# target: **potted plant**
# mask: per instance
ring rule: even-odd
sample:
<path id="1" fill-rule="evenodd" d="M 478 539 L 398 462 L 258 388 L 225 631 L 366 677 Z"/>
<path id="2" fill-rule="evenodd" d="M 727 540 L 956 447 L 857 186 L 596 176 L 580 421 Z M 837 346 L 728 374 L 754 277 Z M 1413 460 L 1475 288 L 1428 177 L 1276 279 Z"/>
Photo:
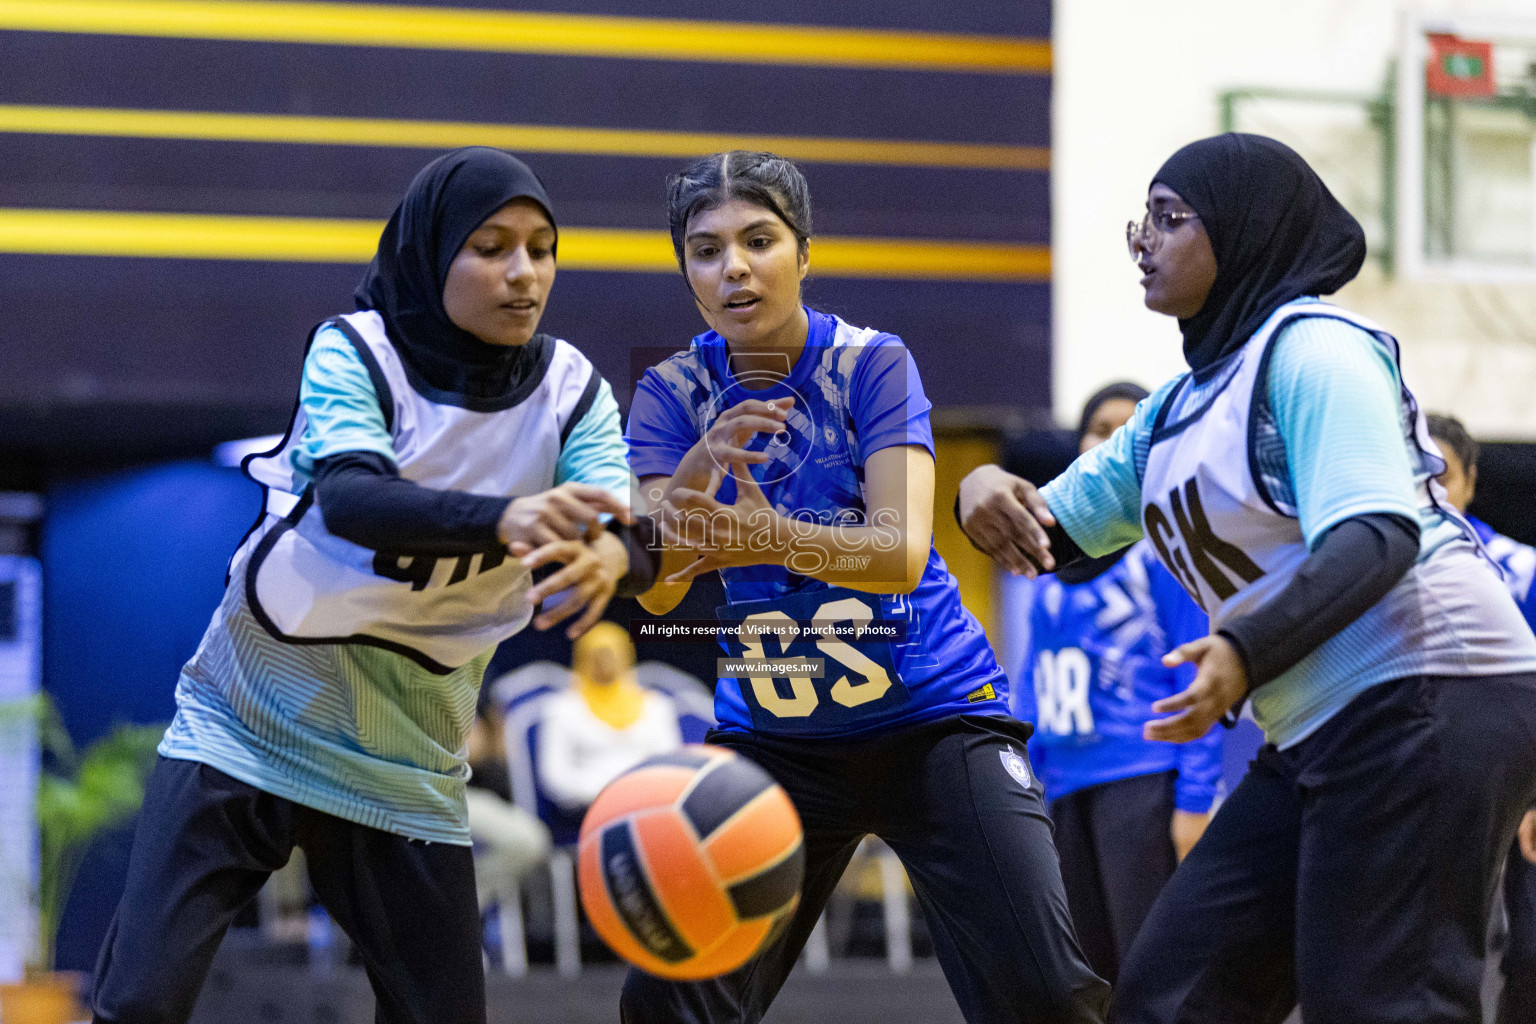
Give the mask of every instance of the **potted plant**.
<path id="1" fill-rule="evenodd" d="M 36 795 L 39 858 L 35 894 L 37 917 L 36 944 L 24 983 L 0 987 L 0 1019 L 7 1024 L 65 1024 L 87 1016 L 79 1001 L 80 976 L 55 970 L 56 940 L 61 917 L 77 873 L 91 842 L 104 831 L 121 825 L 135 814 L 143 801 L 144 786 L 165 726 L 121 726 L 77 753 L 53 701 L 42 693 L 8 705 L 0 719 L 29 714 L 36 722 L 43 763 Z"/>

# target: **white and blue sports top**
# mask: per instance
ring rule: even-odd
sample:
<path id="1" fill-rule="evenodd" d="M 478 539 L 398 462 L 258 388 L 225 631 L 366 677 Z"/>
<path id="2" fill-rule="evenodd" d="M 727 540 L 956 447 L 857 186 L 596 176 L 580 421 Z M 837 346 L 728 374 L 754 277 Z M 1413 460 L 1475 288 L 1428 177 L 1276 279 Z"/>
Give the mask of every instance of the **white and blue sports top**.
<path id="1" fill-rule="evenodd" d="M 529 571 L 502 549 L 452 558 L 377 552 L 331 534 L 295 457 L 306 435 L 307 415 L 301 405 L 282 447 L 247 461 L 246 473 L 266 487 L 268 514 L 235 556 L 251 559 L 246 576 L 251 613 L 278 639 L 299 643 L 365 643 L 395 651 L 439 672 L 459 667 L 523 628 L 531 617 Z M 590 408 L 601 379 L 585 356 L 564 340 L 543 345 L 543 364 L 495 408 L 469 408 L 461 396 L 441 396 L 411 380 L 376 311 L 362 311 L 332 321 L 347 336 L 369 369 L 392 435 L 392 458 L 402 478 L 426 487 L 508 499 L 536 494 L 551 487 L 568 429 Z"/>
<path id="2" fill-rule="evenodd" d="M 574 480 L 626 495 L 631 487 L 617 409 L 608 386 L 573 347 L 546 337 L 538 342 L 539 365 L 508 393 L 486 401 L 436 392 L 398 360 L 376 314 L 357 312 L 317 329 L 305 360 L 299 410 L 280 450 L 250 461 L 247 471 L 267 488 L 262 519 L 232 560 L 226 595 L 176 686 L 177 713 L 159 749 L 168 758 L 199 761 L 267 792 L 363 825 L 418 839 L 467 845 L 465 744 L 485 669 L 498 642 L 527 621 L 527 572 L 492 546 L 472 556 L 382 555 L 329 534 L 310 494 L 313 464 L 347 452 L 372 452 L 397 465 L 402 477 L 427 486 L 511 498 Z"/>
<path id="3" fill-rule="evenodd" d="M 1199 378 L 1183 373 L 1138 405 L 1133 419 L 1041 492 L 1067 533 L 1090 555 L 1104 554 L 1146 535 L 1166 567 L 1209 614 L 1213 632 L 1231 617 L 1254 611 L 1283 589 L 1321 537 L 1345 518 L 1391 512 L 1420 522 L 1421 548 L 1417 563 L 1381 601 L 1252 696 L 1253 713 L 1270 741 L 1282 748 L 1303 740 L 1370 685 L 1415 674 L 1484 675 L 1536 671 L 1536 643 L 1493 568 L 1481 555 L 1471 530 L 1446 504 L 1434 476 L 1442 467 L 1415 402 L 1400 380 L 1397 341 L 1370 321 L 1310 297 L 1283 304 L 1242 347 Z"/>

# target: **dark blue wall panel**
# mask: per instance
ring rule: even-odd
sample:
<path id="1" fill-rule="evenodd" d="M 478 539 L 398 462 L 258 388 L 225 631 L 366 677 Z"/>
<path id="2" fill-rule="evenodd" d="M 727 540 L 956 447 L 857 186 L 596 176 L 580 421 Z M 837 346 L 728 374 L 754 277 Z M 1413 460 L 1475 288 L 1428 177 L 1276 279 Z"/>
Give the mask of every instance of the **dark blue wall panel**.
<path id="1" fill-rule="evenodd" d="M 0 104 L 458 121 L 1049 147 L 1050 74 L 781 65 L 33 32 L 0 32 Z M 348 309 L 359 266 L 0 254 L 0 348 L 8 371 L 0 381 L 0 433 L 13 447 L 46 456 L 132 458 L 197 451 L 223 436 L 278 428 L 291 402 L 303 336 L 317 319 Z M 129 138 L 0 132 L 0 208 L 383 219 L 434 149 Z M 937 406 L 1049 407 L 1049 302 L 1045 283 L 821 280 L 809 291 L 813 300 L 855 319 L 909 336 Z M 807 162 L 818 233 L 1046 245 L 1050 238 L 1048 170 L 889 166 Z M 767 6 L 742 0 L 432 1 L 439 6 L 968 33 L 1049 39 L 1049 0 L 982 0 L 948 7 L 919 0 L 788 1 Z M 664 275 L 564 272 L 544 326 L 582 345 L 616 381 L 632 348 L 679 344 L 699 328 L 679 281 Z M 532 152 L 526 156 L 547 181 L 562 225 L 664 230 L 664 180 L 686 159 Z"/>
<path id="2" fill-rule="evenodd" d="M 223 565 L 255 514 L 260 490 L 235 471 L 199 461 L 61 480 L 49 489 L 41 549 L 44 572 L 44 682 L 57 702 L 74 741 L 83 746 L 120 723 L 168 723 L 174 712 L 173 695 L 180 667 L 193 652 L 223 592 Z M 132 829 L 123 829 L 98 839 L 83 866 L 59 935 L 59 964 L 64 969 L 90 970 L 123 886 Z"/>

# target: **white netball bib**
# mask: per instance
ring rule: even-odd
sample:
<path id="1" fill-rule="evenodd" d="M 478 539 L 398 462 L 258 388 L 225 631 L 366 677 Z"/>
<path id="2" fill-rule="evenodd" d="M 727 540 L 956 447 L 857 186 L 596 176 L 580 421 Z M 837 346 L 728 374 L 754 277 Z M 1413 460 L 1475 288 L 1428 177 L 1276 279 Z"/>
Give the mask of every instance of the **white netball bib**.
<path id="1" fill-rule="evenodd" d="M 1285 586 L 1309 553 L 1295 509 L 1283 504 L 1266 484 L 1255 448 L 1258 426 L 1253 417 L 1255 388 L 1262 386 L 1270 344 L 1282 327 L 1297 318 L 1321 316 L 1344 320 L 1371 334 L 1398 360 L 1397 340 L 1372 322 L 1315 298 L 1302 298 L 1281 306 L 1223 366 L 1212 382 L 1196 391 L 1188 375 L 1177 384 L 1156 415 L 1142 488 L 1143 530 L 1165 565 L 1209 614 L 1213 633 L 1227 618 L 1254 610 Z M 1439 459 L 1413 397 L 1403 389 L 1404 420 L 1413 424 L 1413 439 L 1423 458 Z M 1418 486 L 1421 509 L 1436 504 L 1448 512 L 1432 474 Z"/>
<path id="2" fill-rule="evenodd" d="M 306 419 L 301 407 L 278 449 L 246 461 L 245 472 L 267 489 L 265 518 L 236 554 L 231 571 L 247 559 L 245 583 L 250 611 L 275 638 L 294 643 L 365 643 L 402 653 L 435 672 L 452 671 L 524 627 L 533 613 L 525 597 L 530 585 L 530 572 L 502 549 L 461 556 L 436 556 L 374 551 L 330 534 L 312 495 L 293 471 L 292 456 L 305 433 Z M 400 477 L 424 486 L 506 498 L 528 496 L 551 488 L 564 436 L 591 404 L 601 380 L 585 356 L 563 340 L 544 339 L 540 364 L 513 393 L 490 404 L 436 391 L 412 376 L 389 340 L 380 315 L 364 310 L 331 321 L 350 338 L 369 371 L 390 431 Z"/>

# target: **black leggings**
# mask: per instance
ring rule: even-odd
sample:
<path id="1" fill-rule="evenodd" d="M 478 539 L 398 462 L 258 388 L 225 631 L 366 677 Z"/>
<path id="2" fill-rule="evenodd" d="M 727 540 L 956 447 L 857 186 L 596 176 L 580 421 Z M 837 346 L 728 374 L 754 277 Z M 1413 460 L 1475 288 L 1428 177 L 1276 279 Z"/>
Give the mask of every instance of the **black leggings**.
<path id="1" fill-rule="evenodd" d="M 1122 968 L 1112 1019 L 1127 1024 L 1278 1024 L 1298 1002 L 1306 1024 L 1475 1024 L 1480 1021 L 1486 926 L 1500 864 L 1508 852 L 1519 818 L 1536 793 L 1536 673 L 1485 677 L 1410 677 L 1368 688 L 1314 734 L 1284 751 L 1267 745 L 1160 896 Z"/>
<path id="2" fill-rule="evenodd" d="M 1129 777 L 1078 790 L 1051 802 L 1050 808 L 1069 906 L 1080 943 L 1092 969 L 1112 983 L 1154 903 L 1178 863 L 1170 829 L 1175 808 L 1175 770 Z"/>
<path id="3" fill-rule="evenodd" d="M 298 846 L 304 850 L 311 882 L 320 901 L 360 951 L 376 996 L 378 1024 L 484 1024 L 486 1017 L 479 923 L 470 847 L 418 841 L 345 821 L 261 791 L 201 763 L 161 758 L 151 775 L 130 858 L 126 889 L 112 921 L 97 966 L 93 1004 L 96 1024 L 181 1024 L 189 1019 L 218 947 L 233 918 Z"/>
<path id="4" fill-rule="evenodd" d="M 1536 866 L 1526 861 L 1517 844 L 1511 851 L 1507 862 L 1504 893 L 1509 925 L 1509 935 L 1501 966 L 1505 982 L 1499 1008 L 1498 1024 L 1525 1024 L 1536 1020 Z"/>

